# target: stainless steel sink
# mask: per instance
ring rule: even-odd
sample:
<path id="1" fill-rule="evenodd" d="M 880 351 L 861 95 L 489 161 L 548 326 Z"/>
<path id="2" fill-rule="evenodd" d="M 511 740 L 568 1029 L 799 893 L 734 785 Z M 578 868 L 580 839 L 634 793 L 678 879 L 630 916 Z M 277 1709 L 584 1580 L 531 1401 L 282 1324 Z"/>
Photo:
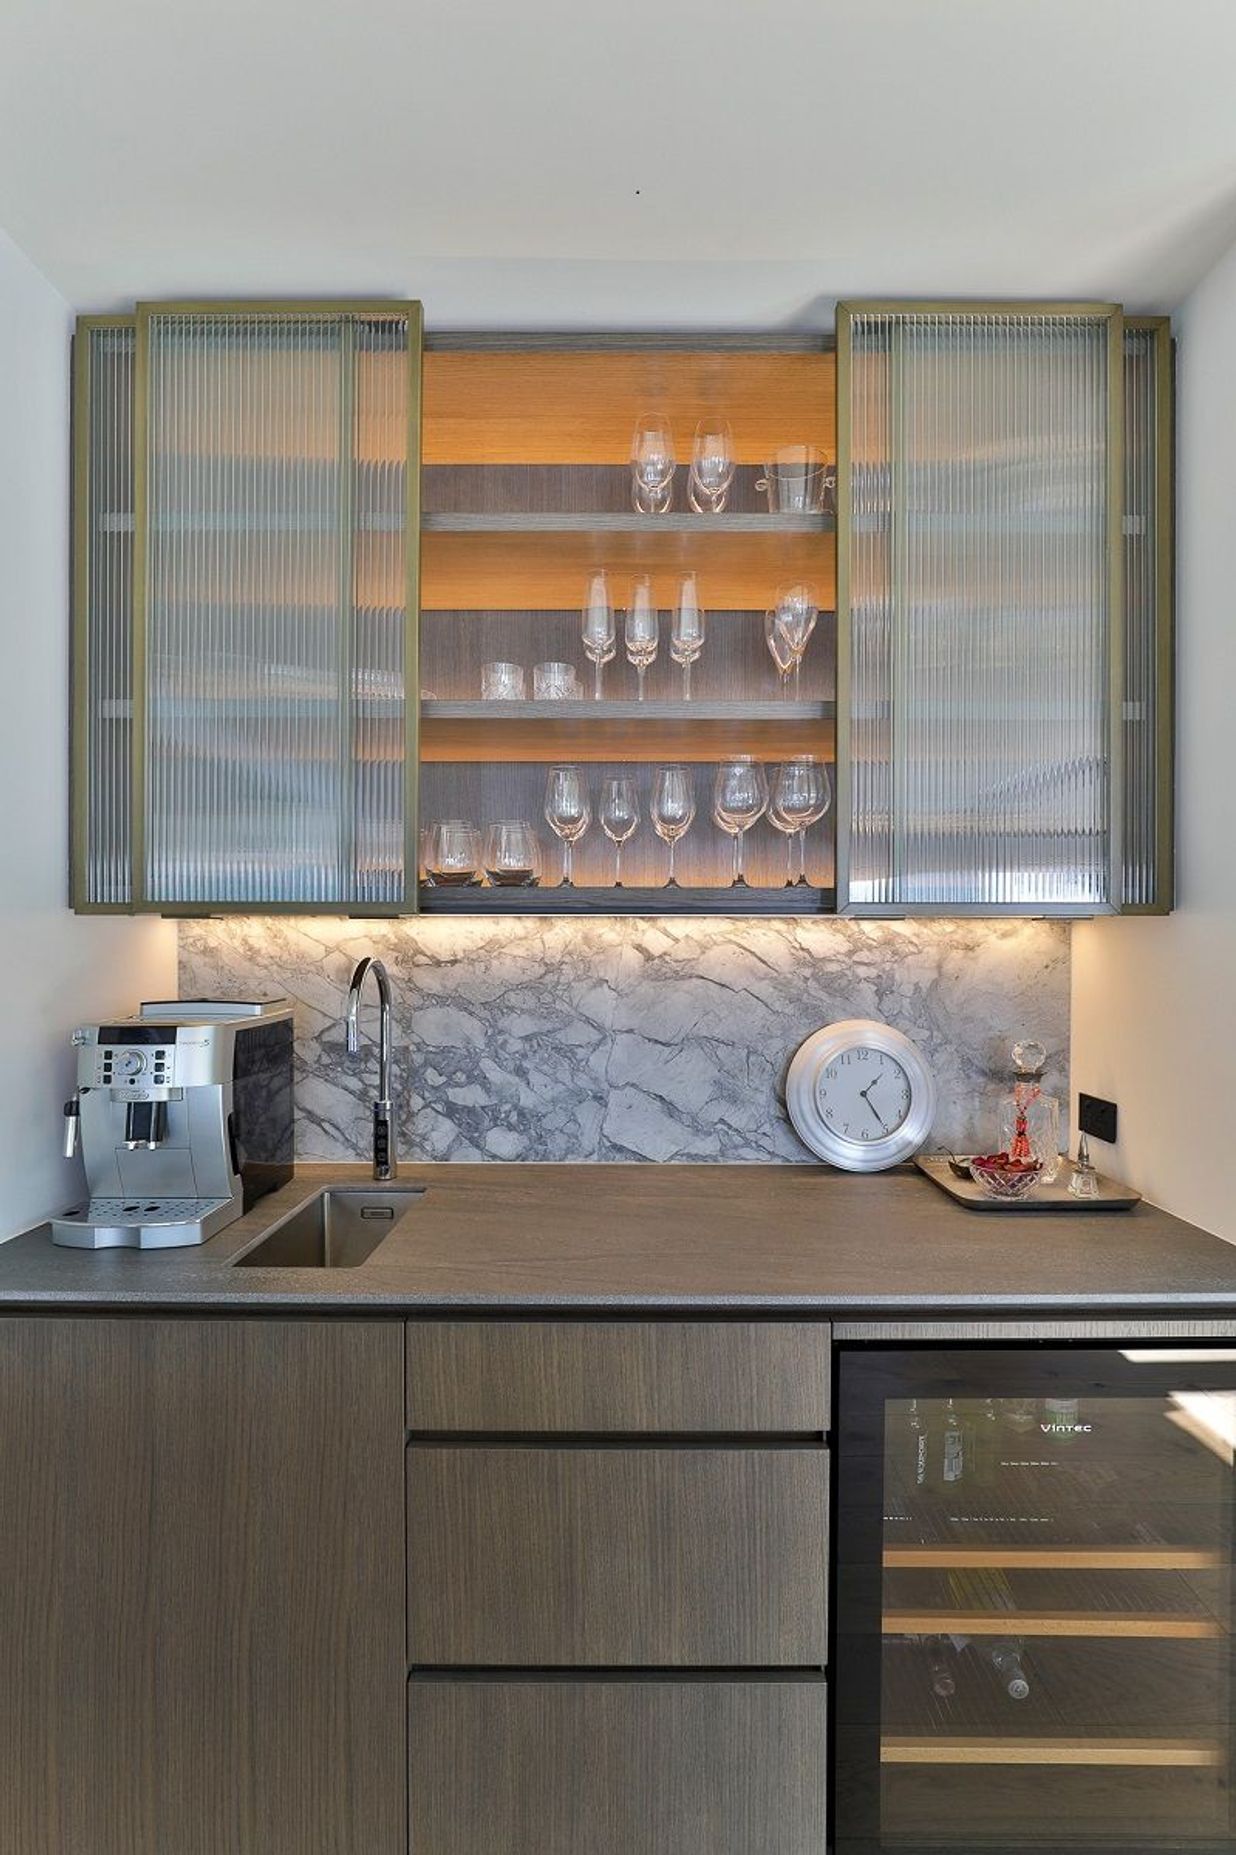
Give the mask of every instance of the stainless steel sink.
<path id="1" fill-rule="evenodd" d="M 360 1265 L 375 1251 L 398 1222 L 410 1212 L 424 1196 L 424 1188 L 383 1186 L 374 1188 L 334 1187 L 322 1190 L 284 1218 L 249 1249 L 234 1259 L 235 1266 L 348 1268 Z"/>

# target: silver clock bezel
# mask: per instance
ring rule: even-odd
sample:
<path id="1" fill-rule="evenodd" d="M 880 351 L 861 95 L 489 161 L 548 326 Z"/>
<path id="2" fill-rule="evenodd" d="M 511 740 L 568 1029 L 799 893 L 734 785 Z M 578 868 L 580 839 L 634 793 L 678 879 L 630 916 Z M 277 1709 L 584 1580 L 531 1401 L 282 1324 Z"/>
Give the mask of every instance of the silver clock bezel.
<path id="1" fill-rule="evenodd" d="M 876 1172 L 904 1162 L 926 1143 L 934 1122 L 937 1092 L 934 1076 L 918 1048 L 904 1034 L 877 1020 L 851 1019 L 829 1025 L 807 1037 L 792 1059 L 786 1081 L 786 1102 L 792 1124 L 806 1146 L 822 1160 L 849 1172 Z M 860 1047 L 874 1049 L 893 1058 L 905 1071 L 910 1090 L 910 1107 L 901 1125 L 886 1137 L 870 1142 L 855 1141 L 828 1128 L 819 1107 L 819 1081 L 824 1070 L 840 1055 Z"/>

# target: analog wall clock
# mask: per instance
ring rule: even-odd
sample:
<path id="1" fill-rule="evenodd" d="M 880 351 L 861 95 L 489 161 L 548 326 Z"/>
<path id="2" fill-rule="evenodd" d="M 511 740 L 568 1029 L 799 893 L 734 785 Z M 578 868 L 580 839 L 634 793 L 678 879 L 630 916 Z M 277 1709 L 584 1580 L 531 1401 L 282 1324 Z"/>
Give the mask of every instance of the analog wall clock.
<path id="1" fill-rule="evenodd" d="M 786 1098 L 791 1121 L 803 1142 L 819 1157 L 844 1170 L 860 1172 L 881 1170 L 906 1160 L 925 1143 L 935 1116 L 936 1092 L 933 1074 L 916 1046 L 901 1033 L 878 1021 L 856 1019 L 837 1022 L 809 1036 L 794 1055 L 787 1077 Z"/>

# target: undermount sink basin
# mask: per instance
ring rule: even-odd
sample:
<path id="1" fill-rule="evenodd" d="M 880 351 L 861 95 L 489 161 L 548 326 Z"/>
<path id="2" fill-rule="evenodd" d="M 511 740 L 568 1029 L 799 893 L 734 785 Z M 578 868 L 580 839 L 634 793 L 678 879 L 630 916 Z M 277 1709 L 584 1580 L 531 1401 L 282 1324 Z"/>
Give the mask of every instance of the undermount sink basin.
<path id="1" fill-rule="evenodd" d="M 373 1253 L 398 1222 L 424 1198 L 424 1187 L 330 1187 L 316 1194 L 274 1226 L 264 1237 L 234 1260 L 235 1266 L 348 1268 L 360 1265 Z"/>

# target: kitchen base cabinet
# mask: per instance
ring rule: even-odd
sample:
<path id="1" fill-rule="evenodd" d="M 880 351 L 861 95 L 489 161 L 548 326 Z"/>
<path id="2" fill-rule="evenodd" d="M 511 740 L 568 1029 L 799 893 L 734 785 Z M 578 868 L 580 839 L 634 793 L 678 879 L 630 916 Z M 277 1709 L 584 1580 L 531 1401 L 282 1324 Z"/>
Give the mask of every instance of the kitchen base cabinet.
<path id="1" fill-rule="evenodd" d="M 0 1320 L 0 1848 L 16 1855 L 402 1855 L 407 1835 L 404 1754 L 402 1329 L 397 1321 L 19 1317 Z"/>
<path id="2" fill-rule="evenodd" d="M 826 1690 L 822 1680 L 712 1680 L 695 1676 L 679 1679 L 413 1678 L 409 1700 L 411 1836 L 413 1855 L 652 1855 L 822 1855 L 826 1845 Z"/>

